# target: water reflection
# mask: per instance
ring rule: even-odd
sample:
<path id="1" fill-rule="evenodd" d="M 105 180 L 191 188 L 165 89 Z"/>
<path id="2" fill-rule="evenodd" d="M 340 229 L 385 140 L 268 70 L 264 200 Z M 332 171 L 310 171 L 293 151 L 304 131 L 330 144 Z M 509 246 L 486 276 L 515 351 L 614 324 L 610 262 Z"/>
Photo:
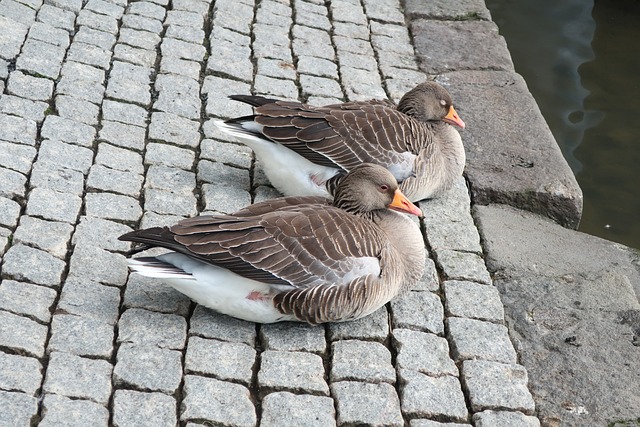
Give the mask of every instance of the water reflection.
<path id="1" fill-rule="evenodd" d="M 577 177 L 586 199 L 580 230 L 640 248 L 640 128 L 640 24 L 640 0 L 601 1 L 566 0 L 562 2 L 543 0 L 536 2 L 524 0 L 487 0 L 487 5 L 507 42 L 517 71 L 523 75 L 562 151 Z"/>

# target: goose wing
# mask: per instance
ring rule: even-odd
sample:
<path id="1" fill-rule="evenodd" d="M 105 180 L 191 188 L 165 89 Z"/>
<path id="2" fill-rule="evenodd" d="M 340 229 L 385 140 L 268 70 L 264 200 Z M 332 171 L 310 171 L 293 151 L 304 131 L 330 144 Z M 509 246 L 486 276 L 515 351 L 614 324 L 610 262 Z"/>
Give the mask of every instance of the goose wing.
<path id="1" fill-rule="evenodd" d="M 296 102 L 276 101 L 259 105 L 255 110 L 255 122 L 263 126 L 262 132 L 265 136 L 290 148 L 311 161 L 329 167 L 339 167 L 348 170 L 364 162 L 378 164 L 389 168 L 400 181 L 411 175 L 416 151 L 415 147 L 419 147 L 421 134 L 417 129 L 421 125 L 408 116 L 398 111 L 391 102 L 373 100 L 364 102 L 354 102 L 317 107 Z"/>
<path id="2" fill-rule="evenodd" d="M 120 239 L 168 248 L 204 262 L 220 266 L 248 278 L 275 285 L 283 285 L 300 289 L 326 285 L 345 285 L 362 277 L 370 275 L 376 278 L 381 274 L 380 258 L 386 241 L 383 231 L 372 223 L 331 206 L 314 204 L 294 206 L 285 206 L 278 210 L 260 215 L 246 215 L 202 216 L 184 220 L 173 226 L 135 231 L 124 235 Z"/>

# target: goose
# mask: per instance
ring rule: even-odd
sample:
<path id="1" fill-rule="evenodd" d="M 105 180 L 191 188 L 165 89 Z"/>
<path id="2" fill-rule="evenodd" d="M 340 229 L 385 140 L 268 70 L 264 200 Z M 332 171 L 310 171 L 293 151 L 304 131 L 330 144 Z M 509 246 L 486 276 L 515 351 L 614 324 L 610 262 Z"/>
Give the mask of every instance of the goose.
<path id="1" fill-rule="evenodd" d="M 334 187 L 325 185 L 329 180 L 341 172 L 349 171 L 363 162 L 378 164 L 390 170 L 400 184 L 401 191 L 413 202 L 439 196 L 447 190 L 463 172 L 466 160 L 464 147 L 460 136 L 454 127 L 464 128 L 465 124 L 454 109 L 449 93 L 436 82 L 427 81 L 418 85 L 403 96 L 397 106 L 389 100 L 374 100 L 319 106 L 248 95 L 230 95 L 230 99 L 246 103 L 255 107 L 253 115 L 213 122 L 218 128 L 251 148 L 261 163 L 268 180 L 282 193 L 288 196 L 305 195 L 330 196 Z"/>
<path id="2" fill-rule="evenodd" d="M 172 252 L 153 257 L 128 258 L 130 270 L 145 276 L 160 279 L 198 303 L 221 313 L 252 322 L 269 323 L 284 321 L 299 321 L 313 324 L 353 320 L 368 315 L 417 282 L 424 272 L 425 248 L 419 228 L 405 213 L 422 217 L 422 212 L 402 194 L 393 175 L 378 165 L 361 164 L 343 177 L 337 185 L 334 200 L 315 196 L 283 197 L 251 205 L 231 215 L 206 215 L 185 219 L 169 227 L 157 227 L 130 232 L 121 236 L 119 240 L 143 243 L 141 250 L 153 247 L 167 248 Z"/>

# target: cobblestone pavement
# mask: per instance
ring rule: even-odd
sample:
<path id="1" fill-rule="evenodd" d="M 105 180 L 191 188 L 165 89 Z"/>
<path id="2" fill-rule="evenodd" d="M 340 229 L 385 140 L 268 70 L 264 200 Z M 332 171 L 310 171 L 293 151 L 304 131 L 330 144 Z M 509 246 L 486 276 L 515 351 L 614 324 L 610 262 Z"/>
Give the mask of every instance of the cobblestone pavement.
<path id="1" fill-rule="evenodd" d="M 249 150 L 218 133 L 211 120 L 251 113 L 250 107 L 226 100 L 226 94 L 255 93 L 319 103 L 399 96 L 426 77 L 419 71 L 399 0 L 220 0 L 213 2 L 194 0 L 0 0 L 0 253 L 2 257 L 0 299 L 0 426 L 171 426 L 178 425 L 273 426 L 389 425 L 394 426 L 539 426 L 524 367 L 520 365 L 504 324 L 503 305 L 487 271 L 464 180 L 443 199 L 420 203 L 426 215 L 423 226 L 430 253 L 425 276 L 417 288 L 368 317 L 355 322 L 316 327 L 297 324 L 257 325 L 214 314 L 167 287 L 128 273 L 124 254 L 131 247 L 116 237 L 134 228 L 165 224 L 203 212 L 229 212 L 276 195 Z"/>

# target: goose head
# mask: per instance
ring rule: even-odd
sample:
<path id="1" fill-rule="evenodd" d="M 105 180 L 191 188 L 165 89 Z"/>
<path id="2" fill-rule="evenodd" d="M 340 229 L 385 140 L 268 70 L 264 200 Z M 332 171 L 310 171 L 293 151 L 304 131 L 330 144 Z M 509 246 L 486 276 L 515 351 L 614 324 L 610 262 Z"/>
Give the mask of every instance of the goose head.
<path id="1" fill-rule="evenodd" d="M 349 212 L 367 216 L 375 211 L 390 209 L 422 217 L 422 211 L 407 199 L 401 191 L 395 178 L 387 169 L 378 165 L 364 163 L 354 168 L 340 180 L 334 195 L 334 205 Z"/>
<path id="2" fill-rule="evenodd" d="M 443 121 L 450 124 L 464 129 L 465 125 L 458 115 L 454 108 L 450 94 L 440 85 L 432 81 L 428 81 L 418 85 L 403 96 L 398 105 L 398 110 L 409 116 L 423 122 L 434 121 Z"/>

